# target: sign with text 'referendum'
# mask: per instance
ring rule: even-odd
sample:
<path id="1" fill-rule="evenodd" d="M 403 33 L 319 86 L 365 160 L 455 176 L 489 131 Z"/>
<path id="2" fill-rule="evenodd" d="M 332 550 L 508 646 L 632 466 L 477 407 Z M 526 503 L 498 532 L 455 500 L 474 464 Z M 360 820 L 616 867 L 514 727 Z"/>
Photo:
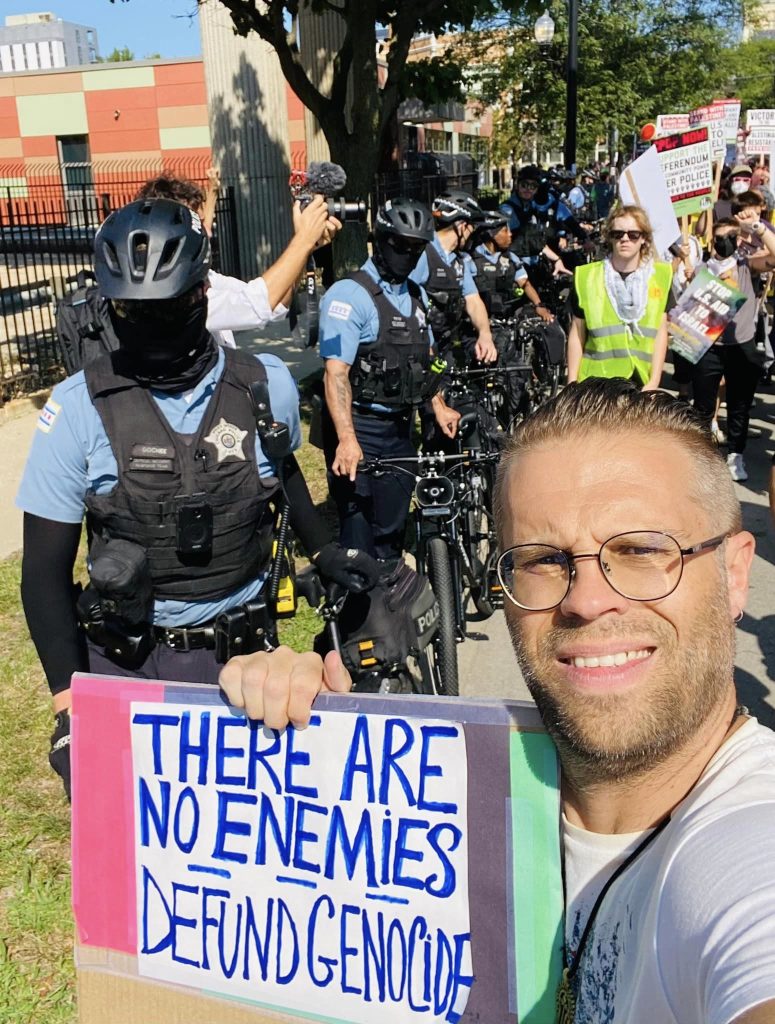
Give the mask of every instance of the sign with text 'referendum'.
<path id="1" fill-rule="evenodd" d="M 656 139 L 654 145 L 659 155 L 661 167 L 676 216 L 700 212 L 712 205 L 714 184 L 708 128 L 702 127 Z"/>
<path id="2" fill-rule="evenodd" d="M 307 729 L 268 730 L 224 705 L 216 688 L 85 677 L 74 680 L 73 744 L 74 760 L 73 868 L 81 1021 L 93 1024 L 121 999 L 125 1024 L 190 1020 L 213 999 L 225 1000 L 214 1013 L 219 1021 L 321 1020 L 346 1024 L 527 1020 L 550 1005 L 559 962 L 561 907 L 557 818 L 559 804 L 555 753 L 531 706 L 385 697 L 323 697 Z M 160 993 L 172 1010 L 159 1012 Z"/>

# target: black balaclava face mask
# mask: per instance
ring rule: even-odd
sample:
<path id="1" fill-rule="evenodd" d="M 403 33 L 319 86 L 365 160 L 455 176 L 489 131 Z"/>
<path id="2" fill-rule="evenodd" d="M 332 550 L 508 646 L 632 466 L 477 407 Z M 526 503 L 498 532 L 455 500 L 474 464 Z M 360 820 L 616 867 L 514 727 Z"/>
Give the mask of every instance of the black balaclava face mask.
<path id="1" fill-rule="evenodd" d="M 176 393 L 193 389 L 217 361 L 217 346 L 207 330 L 207 299 L 204 293 L 175 317 L 149 315 L 146 307 L 140 317 L 133 319 L 121 315 L 109 304 L 111 320 L 119 342 L 118 369 L 145 386 L 168 393 Z"/>
<path id="2" fill-rule="evenodd" d="M 382 279 L 393 284 L 404 283 L 416 266 L 423 249 L 422 247 L 412 248 L 405 252 L 396 250 L 391 243 L 391 236 L 379 234 L 374 238 L 372 259 Z M 398 244 L 403 248 L 400 239 Z"/>

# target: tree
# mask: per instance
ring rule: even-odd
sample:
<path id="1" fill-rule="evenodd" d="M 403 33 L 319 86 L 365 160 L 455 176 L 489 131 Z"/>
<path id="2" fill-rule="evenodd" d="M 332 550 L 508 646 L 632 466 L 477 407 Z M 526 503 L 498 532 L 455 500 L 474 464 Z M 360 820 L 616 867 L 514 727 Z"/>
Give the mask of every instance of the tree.
<path id="1" fill-rule="evenodd" d="M 727 78 L 722 55 L 741 15 L 735 0 L 663 0 L 658 5 L 650 0 L 583 0 L 579 17 L 578 134 L 578 161 L 592 158 L 596 141 L 616 130 L 624 140 L 660 113 L 689 110 L 723 93 Z M 567 8 L 565 0 L 550 0 L 549 9 L 557 25 L 555 40 L 543 53 L 533 39 L 533 23 L 523 13 L 485 35 L 479 46 L 497 47 L 495 70 L 482 83 L 485 100 L 499 104 L 495 150 L 501 159 L 512 150 L 517 156 L 526 155 L 536 139 L 547 148 L 560 146 L 563 137 L 565 110 L 564 60 L 567 44 Z"/>
<path id="2" fill-rule="evenodd" d="M 229 12 L 236 32 L 243 37 L 254 31 L 275 49 L 284 76 L 297 96 L 316 118 L 326 138 L 333 161 L 342 165 L 348 176 L 348 194 L 362 199 L 371 194 L 374 178 L 390 140 L 399 103 L 410 94 L 426 102 L 460 98 L 464 64 L 450 51 L 426 60 L 408 63 L 411 40 L 419 33 L 442 34 L 451 30 L 469 31 L 479 19 L 491 18 L 504 9 L 513 13 L 534 0 L 344 0 L 218 0 Z M 299 21 L 302 13 L 332 17 L 341 23 L 341 45 L 333 57 L 333 74 L 328 94 L 321 91 L 305 70 L 301 51 Z M 361 231 L 344 261 L 353 263 L 361 261 L 365 248 L 365 231 Z M 389 36 L 384 53 L 386 68 L 381 73 L 377 50 L 377 29 L 386 28 Z M 358 98 L 348 109 L 347 94 Z M 339 247 L 338 262 L 342 262 L 344 242 Z"/>
<path id="3" fill-rule="evenodd" d="M 134 53 L 127 47 L 123 47 L 121 48 L 116 48 L 106 57 L 101 57 L 97 58 L 97 62 L 101 63 L 110 62 L 118 62 L 133 61 L 135 57 Z"/>
<path id="4" fill-rule="evenodd" d="M 725 72 L 725 95 L 740 97 L 743 110 L 752 109 L 771 108 L 775 106 L 775 39 L 767 38 L 756 38 L 724 51 L 719 62 Z"/>

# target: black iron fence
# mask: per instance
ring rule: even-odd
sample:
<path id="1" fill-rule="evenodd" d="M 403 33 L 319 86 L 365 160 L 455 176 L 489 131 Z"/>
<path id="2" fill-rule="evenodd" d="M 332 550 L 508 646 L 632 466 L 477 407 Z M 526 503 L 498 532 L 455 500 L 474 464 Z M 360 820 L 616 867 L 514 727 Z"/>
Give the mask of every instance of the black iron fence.
<path id="1" fill-rule="evenodd" d="M 0 165 L 0 288 L 0 403 L 15 395 L 49 386 L 64 375 L 62 362 L 54 327 L 57 301 L 70 291 L 80 270 L 90 268 L 94 233 L 111 211 L 132 200 L 145 180 L 163 171 L 158 165 L 116 165 L 112 167 L 72 166 L 45 166 L 15 179 L 10 169 Z M 428 204 L 447 188 L 463 188 L 473 193 L 477 192 L 477 175 L 437 161 L 432 168 L 424 166 L 378 175 L 371 198 L 372 209 L 399 195 L 418 199 Z M 226 275 L 241 277 L 235 197 L 232 186 L 222 189 L 216 204 L 213 267 Z M 165 168 L 167 172 L 206 185 L 206 165 L 199 160 L 193 164 Z"/>
<path id="2" fill-rule="evenodd" d="M 0 185 L 0 401 L 50 385 L 63 375 L 63 367 L 54 328 L 56 304 L 72 288 L 79 270 L 91 267 L 93 239 L 97 228 L 111 211 L 132 200 L 149 175 L 143 168 L 133 174 L 125 173 L 113 181 L 105 177 L 74 183 L 53 175 L 22 183 Z M 216 200 L 213 268 L 234 276 L 240 276 L 233 192 L 225 187 Z"/>

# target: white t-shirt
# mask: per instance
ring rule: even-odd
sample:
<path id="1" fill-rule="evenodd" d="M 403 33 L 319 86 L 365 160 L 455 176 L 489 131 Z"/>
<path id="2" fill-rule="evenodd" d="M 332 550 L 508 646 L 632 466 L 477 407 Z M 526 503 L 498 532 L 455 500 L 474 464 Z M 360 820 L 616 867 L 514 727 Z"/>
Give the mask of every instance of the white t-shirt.
<path id="1" fill-rule="evenodd" d="M 210 271 L 209 276 L 207 328 L 222 346 L 236 348 L 232 331 L 261 329 L 269 322 L 281 319 L 287 315 L 288 308 L 280 303 L 273 310 L 270 306 L 267 288 L 262 276 L 246 282 Z"/>
<path id="2" fill-rule="evenodd" d="M 672 820 L 648 848 L 627 868 L 606 894 L 587 942 L 578 980 L 577 1024 L 728 1024 L 756 1004 L 775 999 L 775 734 L 751 718 L 717 752 L 698 783 L 673 814 Z M 563 821 L 567 898 L 566 941 L 573 956 L 595 899 L 614 870 L 649 832 L 611 836 L 589 832 Z"/>

